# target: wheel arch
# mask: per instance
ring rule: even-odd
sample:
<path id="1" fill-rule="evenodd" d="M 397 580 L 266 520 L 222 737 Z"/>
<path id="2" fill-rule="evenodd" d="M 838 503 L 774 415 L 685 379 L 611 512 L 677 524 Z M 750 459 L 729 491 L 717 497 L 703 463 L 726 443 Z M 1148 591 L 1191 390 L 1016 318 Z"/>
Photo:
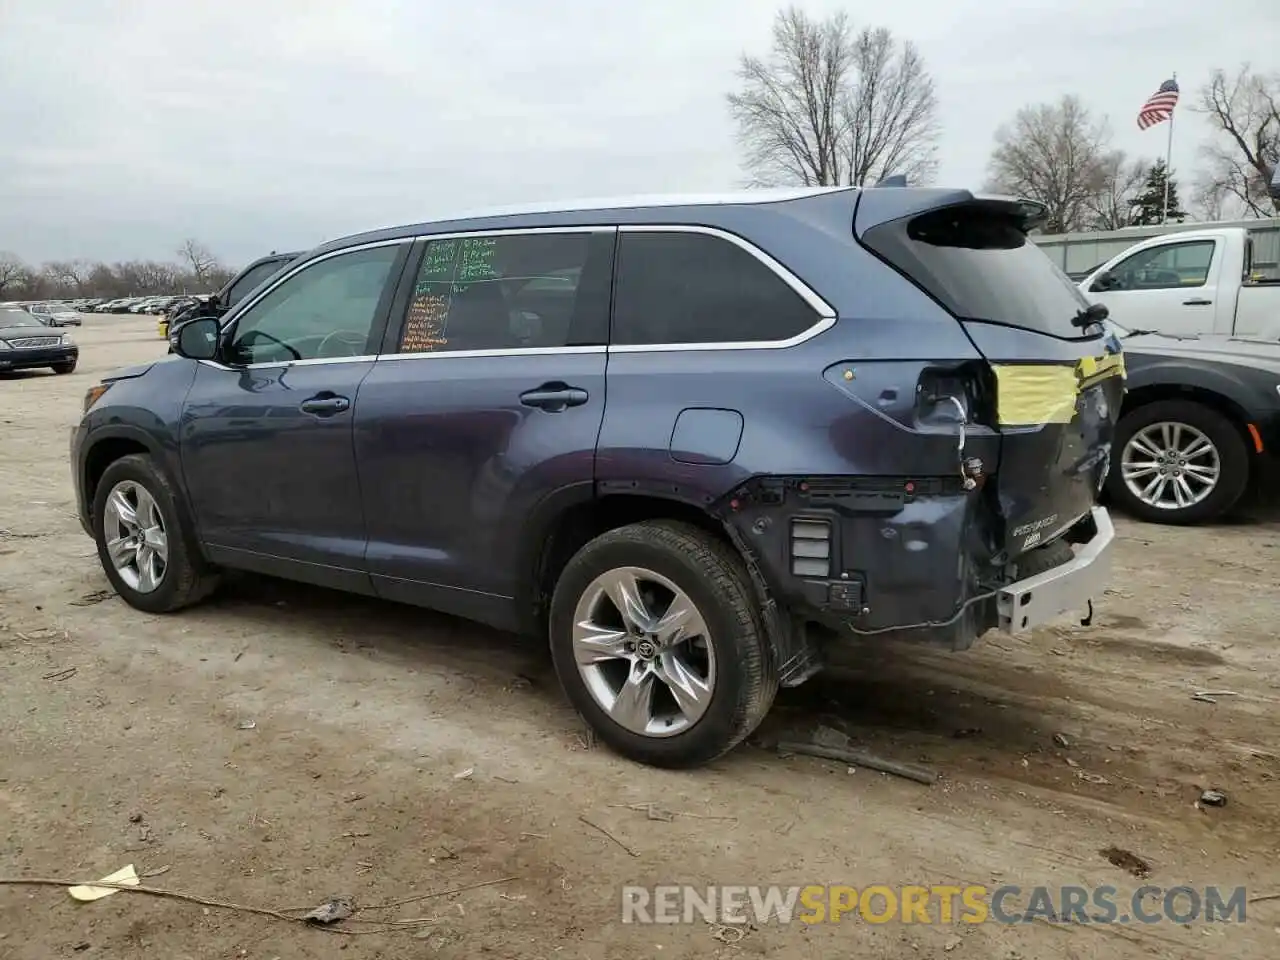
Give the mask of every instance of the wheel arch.
<path id="1" fill-rule="evenodd" d="M 80 468 L 86 503 L 91 513 L 98 484 L 111 463 L 131 454 L 148 454 L 154 459 L 160 469 L 164 469 L 163 459 L 155 442 L 145 431 L 123 424 L 114 424 L 94 431 L 82 454 Z"/>
<path id="2" fill-rule="evenodd" d="M 677 494 L 664 495 L 640 490 L 633 492 L 612 492 L 599 496 L 594 494 L 594 484 L 585 483 L 559 491 L 542 502 L 525 525 L 520 545 L 521 595 L 517 598 L 525 632 L 539 637 L 545 629 L 551 596 L 560 574 L 573 555 L 589 541 L 609 530 L 648 520 L 664 519 L 684 521 L 697 527 L 739 552 L 723 525 L 702 506 Z"/>
<path id="3" fill-rule="evenodd" d="M 1250 419 L 1244 407 L 1226 392 L 1208 385 L 1174 382 L 1155 382 L 1127 390 L 1121 412 L 1122 417 L 1154 402 L 1175 400 L 1199 403 L 1223 415 L 1237 431 L 1251 454 L 1256 452 L 1255 440 L 1248 430 Z"/>

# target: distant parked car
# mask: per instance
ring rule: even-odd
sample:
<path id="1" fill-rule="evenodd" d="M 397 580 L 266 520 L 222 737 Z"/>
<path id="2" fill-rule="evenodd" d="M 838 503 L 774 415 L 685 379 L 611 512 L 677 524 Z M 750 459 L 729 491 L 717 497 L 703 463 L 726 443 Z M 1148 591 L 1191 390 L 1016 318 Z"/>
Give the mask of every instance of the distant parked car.
<path id="1" fill-rule="evenodd" d="M 28 312 L 49 326 L 80 326 L 82 322 L 77 312 L 61 304 L 49 304 L 35 304 L 28 308 Z"/>
<path id="2" fill-rule="evenodd" d="M 1175 336 L 1130 330 L 1108 320 L 1122 340 L 1127 372 L 1127 384 L 1106 486 L 1114 502 L 1128 513 L 1152 523 L 1191 524 L 1216 520 L 1230 511 L 1252 486 L 1258 490 L 1280 470 L 1280 343 L 1246 338 Z"/>
<path id="3" fill-rule="evenodd" d="M 78 357 L 78 348 L 68 334 L 60 333 L 28 311 L 14 308 L 0 309 L 0 371 L 49 367 L 59 374 L 71 373 L 75 369 Z"/>

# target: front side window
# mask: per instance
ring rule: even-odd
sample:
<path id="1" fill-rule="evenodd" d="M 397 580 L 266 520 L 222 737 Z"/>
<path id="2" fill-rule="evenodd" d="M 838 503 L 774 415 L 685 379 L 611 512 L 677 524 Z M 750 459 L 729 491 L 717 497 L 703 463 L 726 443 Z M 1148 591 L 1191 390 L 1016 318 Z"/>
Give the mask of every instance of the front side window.
<path id="1" fill-rule="evenodd" d="M 377 352 L 371 343 L 380 303 L 392 268 L 399 254 L 400 246 L 390 245 L 336 255 L 312 264 L 284 281 L 246 311 L 237 323 L 228 358 L 237 363 L 268 363 L 361 356 Z"/>
<path id="2" fill-rule="evenodd" d="M 1203 286 L 1207 281 L 1215 245 L 1214 241 L 1206 240 L 1164 245 L 1139 251 L 1124 259 L 1111 270 L 1105 284 L 1099 289 L 1109 291 L 1166 289 Z"/>
<path id="3" fill-rule="evenodd" d="M 591 251 L 600 240 L 592 232 L 546 233 L 444 238 L 427 242 L 401 338 L 400 353 L 420 353 L 551 348 L 603 341 L 602 330 L 607 312 L 607 271 L 594 271 L 584 280 Z"/>
<path id="4" fill-rule="evenodd" d="M 701 232 L 624 232 L 621 237 L 611 343 L 618 345 L 698 344 L 787 340 L 814 326 L 820 318 L 816 311 L 771 268 L 745 249 L 724 238 Z"/>

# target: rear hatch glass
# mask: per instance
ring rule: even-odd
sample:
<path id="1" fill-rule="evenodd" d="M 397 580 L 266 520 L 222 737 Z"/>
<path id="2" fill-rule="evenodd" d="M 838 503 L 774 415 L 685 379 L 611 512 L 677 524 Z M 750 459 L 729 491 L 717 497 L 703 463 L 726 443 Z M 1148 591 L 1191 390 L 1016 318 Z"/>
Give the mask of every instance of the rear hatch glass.
<path id="1" fill-rule="evenodd" d="M 863 242 L 932 296 L 956 317 L 1017 326 L 1060 338 L 1077 339 L 1088 335 L 1071 320 L 1089 304 L 1076 286 L 1025 233 L 1017 208 L 1005 209 L 1012 205 L 979 202 L 932 211 L 903 221 L 882 224 L 866 232 Z"/>
<path id="2" fill-rule="evenodd" d="M 865 231 L 861 241 L 955 316 L 992 368 L 997 403 L 991 424 L 1001 437 L 996 489 L 1005 526 L 1003 546 L 1010 558 L 1051 540 L 1092 508 L 1109 465 L 1110 447 L 1123 396 L 1123 367 L 1115 353 L 1117 343 L 1098 322 L 1081 327 L 1077 319 L 1090 305 L 1073 283 L 1027 235 L 1026 206 L 1014 201 L 976 199 L 874 225 Z"/>

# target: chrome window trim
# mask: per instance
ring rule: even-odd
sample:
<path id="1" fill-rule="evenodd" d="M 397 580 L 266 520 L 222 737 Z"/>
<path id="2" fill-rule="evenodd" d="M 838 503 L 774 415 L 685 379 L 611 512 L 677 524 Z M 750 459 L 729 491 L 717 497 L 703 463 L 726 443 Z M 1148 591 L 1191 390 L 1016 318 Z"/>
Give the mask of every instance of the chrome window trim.
<path id="1" fill-rule="evenodd" d="M 453 358 L 516 357 L 527 356 L 605 354 L 609 348 L 604 345 L 575 346 L 448 351 L 383 354 L 378 357 L 379 362 L 416 359 L 423 360 L 441 360 Z"/>
<path id="2" fill-rule="evenodd" d="M 811 327 L 788 339 L 772 341 L 735 341 L 723 342 L 611 345 L 608 352 L 629 354 L 644 353 L 705 351 L 775 350 L 793 347 L 808 341 L 832 328 L 837 322 L 836 317 L 824 317 Z"/>
<path id="3" fill-rule="evenodd" d="M 728 241 L 748 253 L 787 284 L 818 316 L 817 323 L 793 336 L 782 340 L 618 345 L 599 345 L 478 350 L 447 350 L 407 353 L 389 353 L 333 358 L 314 358 L 298 361 L 268 362 L 232 367 L 206 359 L 197 362 L 222 370 L 231 371 L 374 361 L 464 359 L 579 354 L 760 350 L 783 349 L 799 345 L 831 329 L 837 322 L 837 311 L 815 291 L 778 260 L 748 240 L 724 229 L 702 225 L 652 223 L 647 224 L 515 227 L 430 233 L 371 242 L 331 251 L 306 261 L 273 278 L 262 292 L 241 304 L 225 319 L 220 328 L 224 331 L 280 285 L 311 266 L 337 256 L 380 247 L 464 238 L 576 233 L 697 233 Z"/>
<path id="4" fill-rule="evenodd" d="M 289 368 L 299 366 L 312 366 L 364 362 L 371 362 L 379 359 L 378 355 L 362 355 L 350 357 L 320 358 L 310 358 L 302 360 L 263 362 L 234 366 L 225 365 L 212 360 L 202 359 L 195 361 L 201 364 L 225 371 L 235 372 L 249 370 L 273 368 Z"/>

